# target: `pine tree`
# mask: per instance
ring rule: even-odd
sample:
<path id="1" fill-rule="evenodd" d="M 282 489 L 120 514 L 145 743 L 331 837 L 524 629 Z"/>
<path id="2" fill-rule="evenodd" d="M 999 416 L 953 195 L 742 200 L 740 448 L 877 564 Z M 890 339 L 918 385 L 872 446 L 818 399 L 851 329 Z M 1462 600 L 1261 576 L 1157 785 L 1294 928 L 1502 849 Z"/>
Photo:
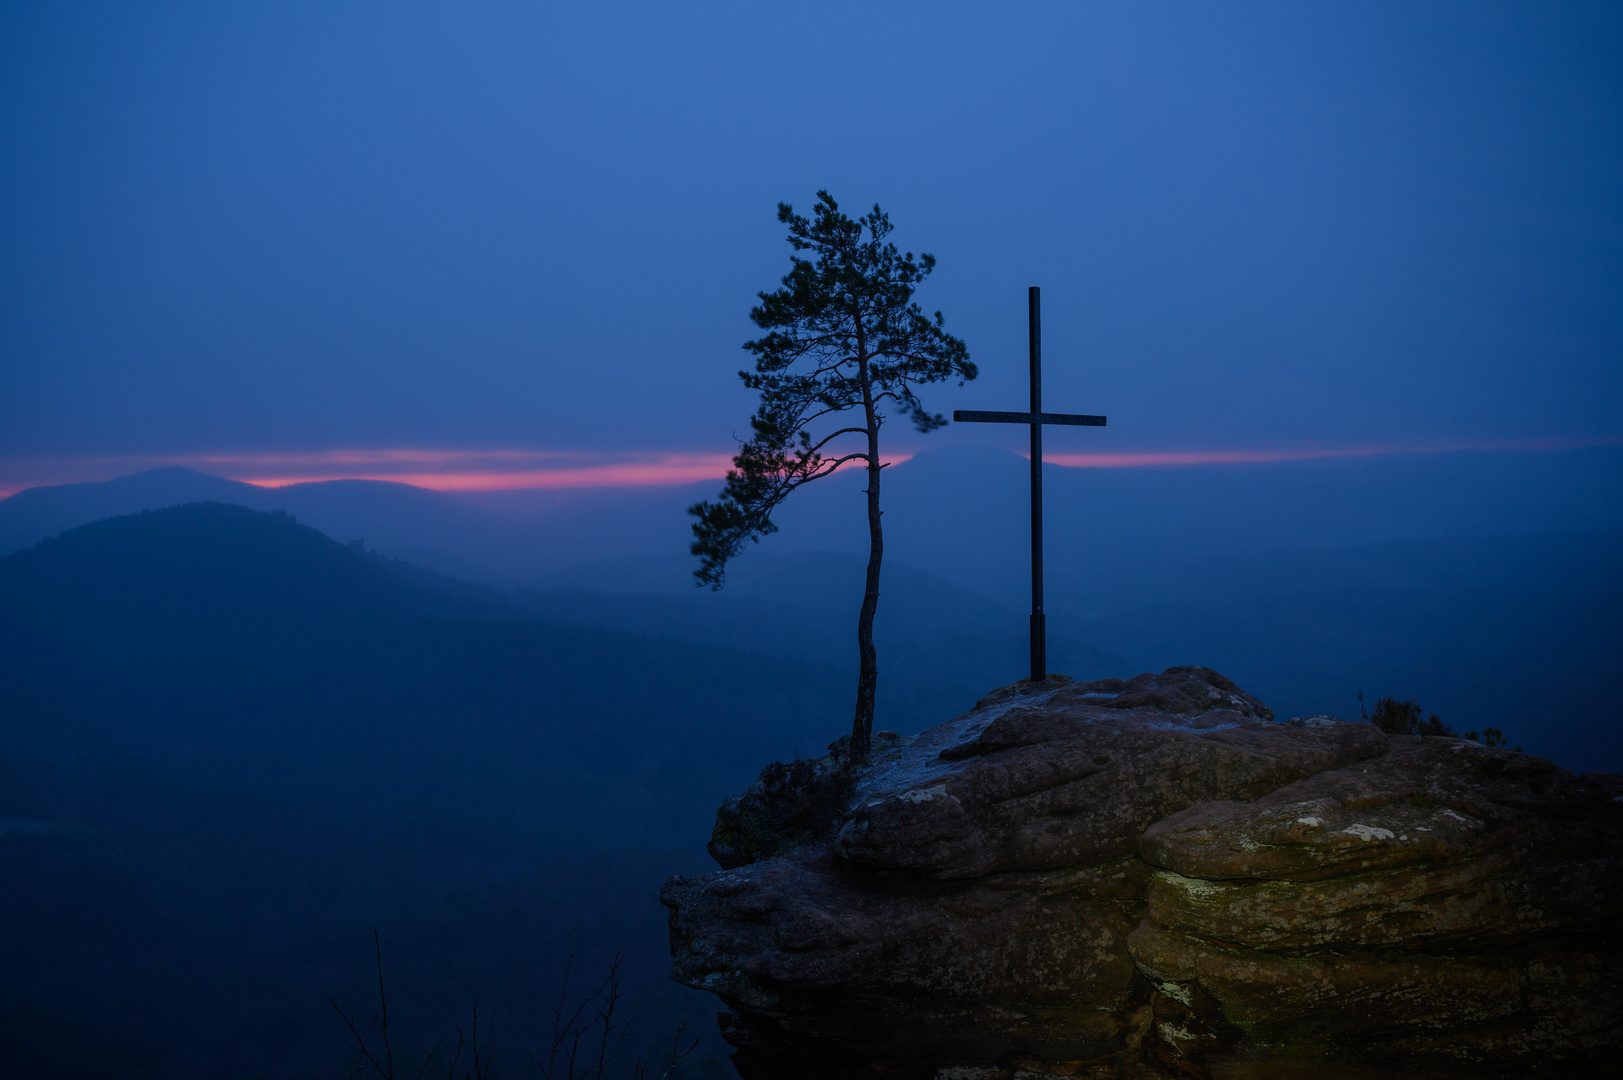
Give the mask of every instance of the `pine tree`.
<path id="1" fill-rule="evenodd" d="M 743 345 L 755 357 L 755 370 L 738 373 L 748 388 L 760 392 L 760 404 L 751 419 L 752 437 L 741 446 L 718 500 L 695 503 L 692 552 L 701 559 L 697 582 L 718 589 L 724 584 L 726 564 L 748 545 L 777 530 L 770 515 L 793 491 L 850 463 L 865 467 L 870 550 L 858 627 L 859 672 L 851 741 L 853 762 L 867 758 L 875 705 L 877 662 L 873 633 L 883 555 L 880 433 L 889 411 L 901 411 L 921 433 L 936 430 L 948 421 L 922 407 L 914 387 L 955 378 L 961 384 L 978 374 L 963 342 L 945 331 L 941 312 L 928 317 L 912 297 L 936 265 L 932 255 L 904 253 L 887 240 L 893 226 L 878 206 L 860 220 L 847 217 L 827 191 L 821 191 L 811 219 L 795 214 L 789 204 L 778 204 L 778 220 L 789 226 L 792 266 L 778 290 L 762 294 L 749 316 L 766 334 Z"/>

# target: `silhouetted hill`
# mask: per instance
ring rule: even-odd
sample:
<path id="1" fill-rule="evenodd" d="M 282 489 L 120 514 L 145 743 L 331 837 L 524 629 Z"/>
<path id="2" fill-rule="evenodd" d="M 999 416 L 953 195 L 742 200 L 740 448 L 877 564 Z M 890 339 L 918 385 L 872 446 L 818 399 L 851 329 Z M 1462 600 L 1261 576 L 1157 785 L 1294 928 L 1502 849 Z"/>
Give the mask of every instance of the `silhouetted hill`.
<path id="1" fill-rule="evenodd" d="M 363 788 L 479 795 L 481 806 L 506 806 L 569 825 L 574 844 L 674 842 L 704 836 L 716 798 L 750 777 L 762 761 L 802 748 L 816 749 L 843 731 L 847 688 L 830 668 L 646 635 L 537 622 L 482 592 L 338 544 L 288 517 L 215 504 L 199 504 L 94 523 L 0 560 L 0 673 L 9 701 L 0 729 L 10 754 L 58 758 L 86 752 L 127 754 L 160 763 L 194 762 L 340 778 Z"/>
<path id="2" fill-rule="evenodd" d="M 14 554 L 0 564 L 0 587 L 16 615 L 53 613 L 62 621 L 134 620 L 159 633 L 217 633 L 240 620 L 311 617 L 327 620 L 387 612 L 459 611 L 449 594 L 457 588 L 452 582 L 335 542 L 283 512 L 260 513 L 238 506 L 209 502 L 93 522 Z M 500 605 L 498 594 L 484 590 L 474 594 Z"/>
<path id="3" fill-rule="evenodd" d="M 103 482 L 68 484 L 28 488 L 0 501 L 0 555 L 24 548 L 69 529 L 106 518 L 190 503 L 209 501 L 259 507 L 260 490 L 251 485 L 207 475 L 187 468 L 172 467 L 149 470 Z"/>
<path id="4" fill-rule="evenodd" d="M 360 540 L 390 556 L 439 571 L 488 580 L 511 578 L 518 569 L 539 573 L 535 540 L 524 526 L 448 495 L 400 483 L 365 480 L 322 481 L 266 488 L 209 476 L 184 468 L 160 468 L 105 482 L 29 488 L 0 502 L 0 554 L 26 547 L 61 531 L 105 518 L 205 501 L 290 513 L 342 544 Z"/>

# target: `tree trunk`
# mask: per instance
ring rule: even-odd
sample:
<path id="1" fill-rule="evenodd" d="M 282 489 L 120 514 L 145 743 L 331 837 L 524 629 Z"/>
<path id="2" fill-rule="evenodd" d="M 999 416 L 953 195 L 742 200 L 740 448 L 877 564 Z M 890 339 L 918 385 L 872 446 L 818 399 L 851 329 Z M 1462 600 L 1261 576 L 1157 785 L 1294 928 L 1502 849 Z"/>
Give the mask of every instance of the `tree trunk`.
<path id="1" fill-rule="evenodd" d="M 873 624 L 879 598 L 879 588 L 883 549 L 880 502 L 881 467 L 878 451 L 877 427 L 869 426 L 869 441 L 867 507 L 870 541 L 870 551 L 865 580 L 865 589 L 858 622 L 859 668 L 856 702 L 851 741 L 851 758 L 854 765 L 867 761 L 870 749 L 877 682 L 877 657 L 873 634 Z"/>
<path id="2" fill-rule="evenodd" d="M 879 418 L 876 409 L 867 352 L 866 331 L 859 309 L 852 312 L 857 341 L 857 367 L 862 393 L 867 440 L 868 485 L 866 491 L 870 546 L 863 599 L 858 620 L 859 671 L 851 740 L 850 762 L 853 766 L 866 763 L 870 753 L 877 683 L 877 658 L 873 635 L 873 625 L 879 597 L 879 587 L 883 550 L 880 501 L 881 465 L 879 454 Z"/>

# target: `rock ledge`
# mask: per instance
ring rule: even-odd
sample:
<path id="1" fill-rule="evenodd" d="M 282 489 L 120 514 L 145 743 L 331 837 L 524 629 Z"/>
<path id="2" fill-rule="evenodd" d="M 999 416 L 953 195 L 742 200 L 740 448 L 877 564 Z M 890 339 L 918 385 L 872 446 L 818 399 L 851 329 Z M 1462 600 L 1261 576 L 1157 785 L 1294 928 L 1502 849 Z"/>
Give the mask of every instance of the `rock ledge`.
<path id="1" fill-rule="evenodd" d="M 1623 898 L 1623 777 L 1572 774 L 1543 759 L 1452 738 L 1385 735 L 1372 725 L 1312 716 L 1275 724 L 1268 709 L 1215 671 L 1189 666 L 1129 680 L 1016 684 L 987 696 L 969 713 L 910 738 L 876 737 L 874 761 L 855 775 L 837 773 L 837 757 L 799 766 L 800 787 L 783 765 L 722 808 L 714 851 L 727 870 L 665 885 L 676 980 L 716 993 L 730 1008 L 721 1021 L 745 1080 L 847 1076 L 987 1080 L 1037 1076 L 1329 1078 L 1611 1075 L 1623 1035 L 1623 957 L 1616 930 Z"/>

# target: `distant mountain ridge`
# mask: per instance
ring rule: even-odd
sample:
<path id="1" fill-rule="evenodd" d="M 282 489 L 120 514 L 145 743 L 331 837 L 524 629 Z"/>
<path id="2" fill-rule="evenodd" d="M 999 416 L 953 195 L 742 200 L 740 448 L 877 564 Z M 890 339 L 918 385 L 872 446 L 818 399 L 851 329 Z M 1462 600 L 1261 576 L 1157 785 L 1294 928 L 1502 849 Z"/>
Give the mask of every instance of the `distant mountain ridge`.
<path id="1" fill-rule="evenodd" d="M 260 488 L 181 467 L 155 468 L 105 481 L 31 487 L 0 500 L 0 555 L 29 546 L 59 533 L 100 519 L 193 502 L 229 503 L 259 508 Z"/>
<path id="2" fill-rule="evenodd" d="M 1050 604 L 1081 609 L 1116 579 L 1131 589 L 1154 582 L 1167 564 L 1240 553 L 1353 546 L 1402 539 L 1623 529 L 1623 447 L 1534 453 L 1477 451 L 1248 465 L 1153 469 L 1049 469 L 1046 507 Z M 383 481 L 329 481 L 263 489 L 181 469 L 163 469 L 99 483 L 28 489 L 0 502 L 0 554 L 102 517 L 204 500 L 289 512 L 343 544 L 358 539 L 387 555 L 457 577 L 497 585 L 540 584 L 585 561 L 658 559 L 683 562 L 690 539 L 684 507 L 715 494 L 718 482 L 659 488 L 609 489 L 553 494 L 530 516 L 505 516 L 478 504 L 509 507 L 513 499 L 449 494 Z M 885 483 L 887 562 L 918 568 L 1020 609 L 1026 604 L 1026 461 L 1017 455 L 990 449 L 952 448 L 928 451 L 887 470 Z M 774 515 L 780 531 L 739 558 L 740 569 L 757 553 L 866 552 L 859 476 L 839 475 L 805 489 Z"/>
<path id="3" fill-rule="evenodd" d="M 262 488 L 177 467 L 155 469 L 104 482 L 27 489 L 0 502 L 0 554 L 24 548 L 60 532 L 104 518 L 200 502 L 225 503 L 262 511 L 280 510 L 291 514 L 343 544 L 362 539 L 387 552 L 433 569 L 482 578 L 494 576 L 491 567 L 504 565 L 526 541 L 515 523 L 450 496 L 405 484 L 381 481 L 341 480 Z"/>
<path id="4" fill-rule="evenodd" d="M 283 514 L 205 502 L 99 521 L 0 559 L 0 683 L 8 689 L 0 734 L 5 756 L 68 760 L 81 753 L 130 755 L 162 766 L 267 772 L 288 769 L 350 785 L 370 799 L 412 790 L 479 791 L 475 804 L 495 814 L 522 806 L 537 822 L 572 820 L 584 843 L 670 844 L 702 835 L 714 800 L 796 744 L 817 750 L 845 727 L 845 680 L 823 666 L 612 629 L 542 623 L 487 590 L 446 581 L 339 544 Z M 660 810 L 683 791 L 684 821 Z"/>

